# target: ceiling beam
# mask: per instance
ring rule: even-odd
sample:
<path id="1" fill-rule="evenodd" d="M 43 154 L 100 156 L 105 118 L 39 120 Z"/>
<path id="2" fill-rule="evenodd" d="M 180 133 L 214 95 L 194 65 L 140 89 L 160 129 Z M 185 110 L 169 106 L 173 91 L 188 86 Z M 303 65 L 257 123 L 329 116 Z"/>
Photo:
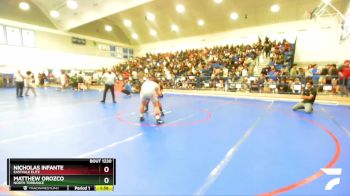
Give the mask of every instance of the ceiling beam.
<path id="1" fill-rule="evenodd" d="M 85 16 L 77 20 L 73 20 L 69 23 L 64 23 L 63 28 L 66 32 L 67 31 L 71 29 L 76 28 L 85 24 L 101 19 L 106 17 L 120 12 L 146 3 L 153 1 L 154 0 L 122 0 L 120 1 L 112 0 L 108 2 L 108 5 L 105 5 L 104 8 L 98 10 L 94 12 L 91 12 L 91 14 Z"/>

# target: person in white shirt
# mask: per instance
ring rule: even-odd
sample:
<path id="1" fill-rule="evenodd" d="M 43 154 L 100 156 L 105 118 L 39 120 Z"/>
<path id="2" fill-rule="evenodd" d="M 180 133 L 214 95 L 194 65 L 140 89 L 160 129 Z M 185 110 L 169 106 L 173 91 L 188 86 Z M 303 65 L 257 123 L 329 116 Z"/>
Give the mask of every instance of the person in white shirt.
<path id="1" fill-rule="evenodd" d="M 133 70 L 131 76 L 132 74 L 132 80 L 137 80 L 138 78 L 137 71 L 135 70 Z"/>
<path id="2" fill-rule="evenodd" d="M 15 75 L 16 89 L 16 96 L 19 97 L 23 97 L 24 80 L 24 76 L 21 73 L 19 69 L 18 71 Z"/>
<path id="3" fill-rule="evenodd" d="M 154 82 L 156 81 L 155 77 L 151 76 L 142 84 L 140 94 L 141 103 L 140 110 L 140 120 L 141 122 L 145 120 L 144 119 L 145 107 L 147 107 L 149 102 L 151 101 L 153 103 L 154 107 L 154 111 L 156 119 L 157 124 L 162 124 L 165 122 L 160 118 L 161 114 L 160 107 L 160 103 L 158 99 L 159 95 L 161 95 L 160 87 L 158 83 Z"/>
<path id="4" fill-rule="evenodd" d="M 61 87 L 61 91 L 63 91 L 68 85 L 68 74 L 63 71 L 61 73 L 60 79 Z"/>
<path id="5" fill-rule="evenodd" d="M 103 103 L 105 103 L 106 95 L 108 90 L 110 90 L 112 95 L 113 103 L 116 103 L 115 98 L 114 90 L 114 86 L 116 79 L 116 75 L 110 70 L 108 70 L 108 72 L 103 74 L 102 78 L 105 84 L 104 94 L 103 95 L 103 99 L 100 101 Z"/>
<path id="6" fill-rule="evenodd" d="M 27 71 L 26 74 L 25 81 L 25 85 L 26 89 L 25 96 L 29 96 L 28 94 L 29 90 L 32 90 L 33 94 L 36 95 L 35 86 L 35 82 L 34 75 L 30 72 L 32 71 Z"/>

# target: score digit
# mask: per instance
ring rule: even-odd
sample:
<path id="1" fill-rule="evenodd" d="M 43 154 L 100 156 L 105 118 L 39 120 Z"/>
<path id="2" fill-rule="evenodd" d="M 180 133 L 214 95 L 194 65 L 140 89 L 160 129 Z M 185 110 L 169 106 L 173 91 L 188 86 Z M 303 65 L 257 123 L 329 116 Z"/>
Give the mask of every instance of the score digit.
<path id="1" fill-rule="evenodd" d="M 104 172 L 107 173 L 109 172 L 109 167 L 107 166 L 105 167 L 104 168 Z"/>

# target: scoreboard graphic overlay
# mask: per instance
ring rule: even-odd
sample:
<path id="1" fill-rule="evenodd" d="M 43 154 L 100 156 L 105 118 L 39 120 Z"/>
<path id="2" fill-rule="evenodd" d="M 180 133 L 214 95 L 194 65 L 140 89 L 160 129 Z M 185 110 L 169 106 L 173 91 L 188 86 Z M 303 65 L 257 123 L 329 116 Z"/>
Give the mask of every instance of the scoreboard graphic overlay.
<path id="1" fill-rule="evenodd" d="M 113 158 L 100 158 L 78 159 L 19 159 L 7 159 L 7 184 L 11 191 L 114 191 L 116 167 L 115 164 L 116 160 Z"/>

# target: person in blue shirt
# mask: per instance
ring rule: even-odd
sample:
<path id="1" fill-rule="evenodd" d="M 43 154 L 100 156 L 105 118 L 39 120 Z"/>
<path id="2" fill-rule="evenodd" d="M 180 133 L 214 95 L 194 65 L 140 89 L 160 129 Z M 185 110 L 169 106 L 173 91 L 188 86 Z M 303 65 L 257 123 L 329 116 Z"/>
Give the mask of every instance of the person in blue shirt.
<path id="1" fill-rule="evenodd" d="M 312 78 L 314 86 L 317 88 L 318 86 L 318 84 L 320 76 L 319 71 L 316 64 L 313 64 L 312 67 L 312 71 L 311 69 L 312 74 Z"/>
<path id="2" fill-rule="evenodd" d="M 132 92 L 132 87 L 129 81 L 126 79 L 124 82 L 123 88 L 121 92 L 123 92 L 125 94 L 130 96 Z"/>
<path id="3" fill-rule="evenodd" d="M 278 80 L 277 79 L 277 76 L 278 72 L 277 72 L 275 67 L 273 66 L 272 66 L 270 71 L 268 73 L 269 78 L 273 80 L 274 81 Z"/>

